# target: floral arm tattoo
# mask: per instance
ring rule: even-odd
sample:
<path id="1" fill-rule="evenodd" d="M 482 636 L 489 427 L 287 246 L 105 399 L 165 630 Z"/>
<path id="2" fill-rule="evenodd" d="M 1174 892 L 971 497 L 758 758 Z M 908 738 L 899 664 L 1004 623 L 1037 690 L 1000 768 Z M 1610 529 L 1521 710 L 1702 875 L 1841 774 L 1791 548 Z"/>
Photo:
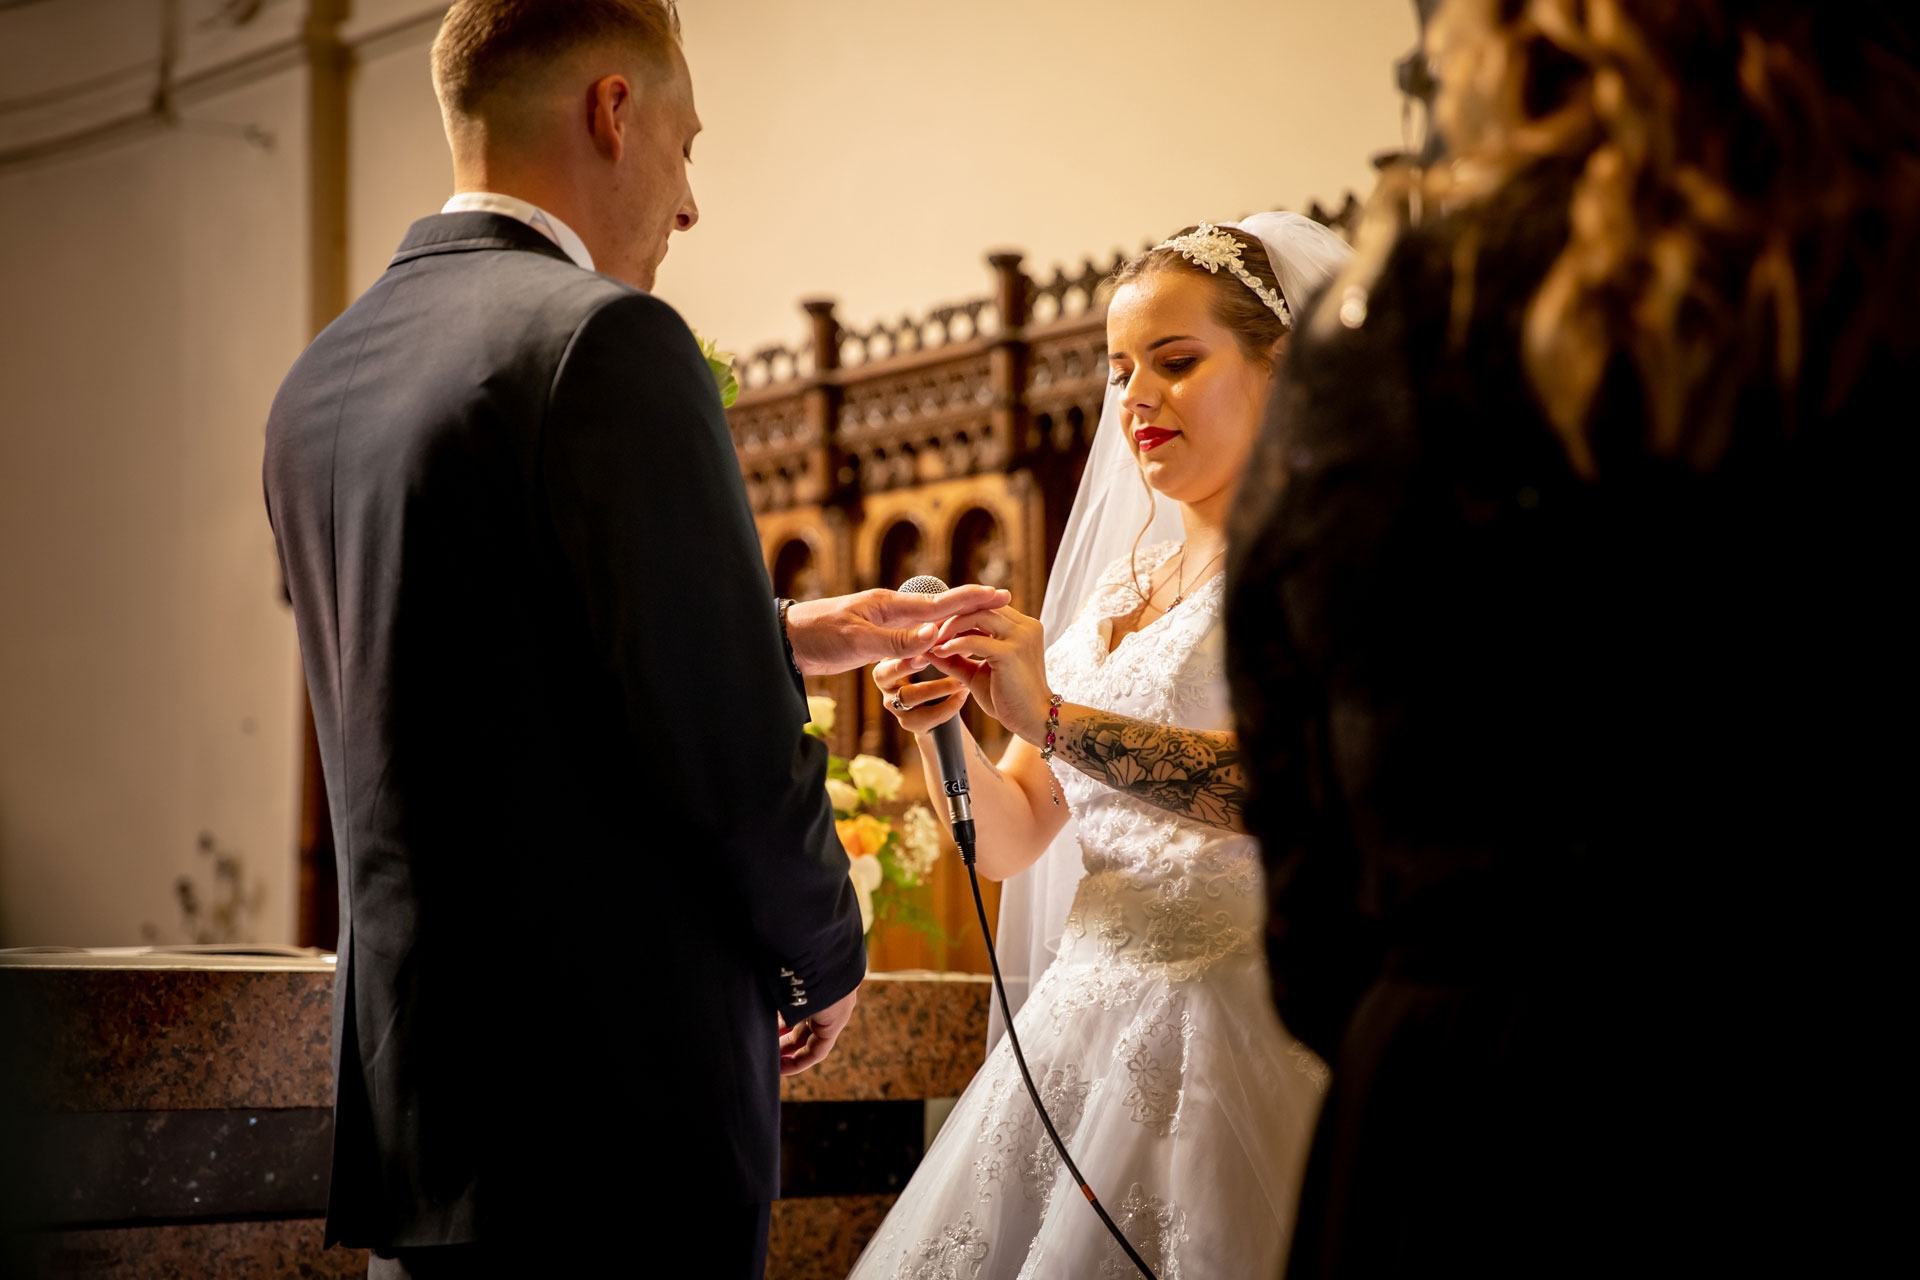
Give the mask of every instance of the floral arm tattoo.
<path id="1" fill-rule="evenodd" d="M 1171 813 L 1222 828 L 1243 830 L 1247 782 L 1236 735 L 1226 732 L 1211 732 L 1158 724 L 1091 708 L 1075 708 L 1072 716 L 1063 715 L 1055 751 L 1082 772 L 1116 790 L 1140 798 Z"/>

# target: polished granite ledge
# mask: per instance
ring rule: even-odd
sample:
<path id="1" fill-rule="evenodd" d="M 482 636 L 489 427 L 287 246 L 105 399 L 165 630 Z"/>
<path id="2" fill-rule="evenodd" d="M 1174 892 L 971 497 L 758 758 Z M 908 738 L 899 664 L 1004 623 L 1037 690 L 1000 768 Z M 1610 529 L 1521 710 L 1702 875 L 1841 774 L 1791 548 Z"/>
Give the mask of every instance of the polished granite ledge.
<path id="1" fill-rule="evenodd" d="M 193 963 L 55 963 L 57 956 L 32 965 L 10 957 L 0 976 L 28 1036 L 44 1048 L 27 1066 L 26 1086 L 38 1105 L 48 1110 L 76 1112 L 331 1107 L 331 1005 L 334 967 L 330 956 L 297 963 L 206 963 L 198 956 Z"/>
<path id="2" fill-rule="evenodd" d="M 8 1157 L 34 1173 L 11 1188 L 6 1208 L 14 1219 L 37 1229 L 71 1230 L 216 1220 L 319 1217 L 326 1211 L 333 1132 L 332 1113 L 323 1107 L 268 1110 L 199 1110 L 43 1113 L 8 1145 Z M 793 1102 L 782 1109 L 780 1185 L 782 1201 L 899 1193 L 917 1166 L 943 1109 L 920 1100 Z"/>
<path id="3" fill-rule="evenodd" d="M 270 1221 L 249 1221 L 92 1229 L 35 1235 L 18 1241 L 14 1253 L 0 1265 L 12 1264 L 7 1274 L 49 1280 L 364 1280 L 370 1256 L 365 1250 L 323 1247 L 323 1222 L 318 1218 Z"/>
<path id="4" fill-rule="evenodd" d="M 871 975 L 863 982 L 852 1018 L 830 1056 L 810 1071 L 782 1080 L 782 1101 L 920 1099 L 958 1096 L 984 1061 L 990 981 L 982 975 L 910 972 Z"/>
<path id="5" fill-rule="evenodd" d="M 3 1274 L 70 1280 L 356 1280 L 365 1276 L 369 1258 L 365 1250 L 322 1249 L 323 1223 L 312 1218 L 286 1221 L 243 1221 L 208 1224 L 78 1230 L 28 1239 Z M 894 1195 L 828 1197 L 776 1203 L 770 1234 L 767 1280 L 842 1280 L 893 1204 Z"/>
<path id="6" fill-rule="evenodd" d="M 127 953 L 0 955 L 0 1001 L 10 1025 L 34 1050 L 11 1086 L 49 1121 L 35 1126 L 60 1158 L 34 1161 L 46 1178 L 33 1192 L 33 1218 L 49 1228 L 32 1236 L 25 1275 L 140 1277 L 364 1274 L 364 1254 L 318 1248 L 330 1125 L 331 955 L 187 956 Z M 961 1093 L 982 1061 L 990 985 L 974 975 L 872 974 L 832 1057 L 812 1071 L 783 1081 L 782 1199 L 775 1205 L 768 1280 L 843 1276 L 916 1165 L 944 1100 Z"/>
<path id="7" fill-rule="evenodd" d="M 898 1197 L 894 1193 L 780 1200 L 773 1206 L 765 1280 L 844 1280 Z"/>
<path id="8" fill-rule="evenodd" d="M 15 1191 L 15 1215 L 26 1223 L 68 1228 L 212 1219 L 309 1217 L 325 1212 L 333 1133 L 332 1112 L 324 1108 L 287 1109 L 64 1112 L 43 1115 L 24 1138 L 22 1155 L 36 1175 Z"/>
<path id="9" fill-rule="evenodd" d="M 25 1083 L 41 1107 L 60 1112 L 328 1107 L 332 1100 L 330 1047 L 333 957 L 130 957 L 108 964 L 95 955 L 55 955 L 0 960 L 0 976 L 35 1042 L 45 1045 Z M 957 1096 L 983 1061 L 990 983 L 976 974 L 871 974 L 863 983 L 853 1017 L 829 1059 L 807 1073 L 782 1080 L 785 1101 L 917 1099 Z"/>

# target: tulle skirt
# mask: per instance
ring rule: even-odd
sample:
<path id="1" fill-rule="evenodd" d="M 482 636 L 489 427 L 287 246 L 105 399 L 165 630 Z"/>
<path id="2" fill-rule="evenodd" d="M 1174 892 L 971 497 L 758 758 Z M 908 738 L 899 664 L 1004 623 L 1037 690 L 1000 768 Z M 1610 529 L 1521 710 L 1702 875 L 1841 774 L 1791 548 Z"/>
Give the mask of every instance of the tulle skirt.
<path id="1" fill-rule="evenodd" d="M 1162 1280 L 1267 1280 L 1281 1273 L 1303 1165 L 1327 1074 L 1319 1060 L 1285 1033 L 1272 1010 L 1263 958 L 1256 953 L 1228 956 L 1191 977 L 1178 967 L 1143 965 L 1080 946 L 1051 964 L 1015 1020 L 1028 1063 L 1069 1150 L 1106 1208 Z M 955 1107 L 909 1184 L 852 1272 L 853 1280 L 1014 1280 L 1138 1275 L 1068 1176 L 1032 1107 L 1004 1038 Z"/>

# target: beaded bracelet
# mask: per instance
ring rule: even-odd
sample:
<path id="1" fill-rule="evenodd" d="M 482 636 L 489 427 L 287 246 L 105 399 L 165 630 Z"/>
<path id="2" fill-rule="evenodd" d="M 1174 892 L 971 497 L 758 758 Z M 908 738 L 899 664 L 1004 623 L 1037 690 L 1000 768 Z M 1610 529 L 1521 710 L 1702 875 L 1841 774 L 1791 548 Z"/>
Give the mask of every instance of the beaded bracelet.
<path id="1" fill-rule="evenodd" d="M 1045 740 L 1040 753 L 1042 761 L 1048 764 L 1048 772 L 1052 802 L 1057 807 L 1060 803 L 1060 796 L 1056 780 L 1051 769 L 1051 761 L 1055 752 L 1057 732 L 1063 696 L 1059 694 L 1053 694 L 1050 698 Z"/>

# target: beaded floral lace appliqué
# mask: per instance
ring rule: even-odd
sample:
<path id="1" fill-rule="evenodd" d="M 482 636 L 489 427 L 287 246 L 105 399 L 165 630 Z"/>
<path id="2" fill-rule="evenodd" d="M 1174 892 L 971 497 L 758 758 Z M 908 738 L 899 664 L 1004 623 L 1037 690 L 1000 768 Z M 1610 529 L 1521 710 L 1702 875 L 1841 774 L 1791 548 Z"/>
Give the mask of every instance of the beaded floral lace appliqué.
<path id="1" fill-rule="evenodd" d="M 1094 1008 L 1108 1011 L 1137 1005 L 1148 978 L 1144 970 L 1132 965 L 1116 963 L 1112 965 L 1092 968 L 1066 968 L 1052 965 L 1033 990 L 1029 1002 L 1044 1010 L 1054 1035 L 1061 1035 L 1079 1014 Z"/>
<path id="2" fill-rule="evenodd" d="M 986 1234 L 975 1226 L 973 1215 L 969 1212 L 935 1236 L 924 1239 L 908 1253 L 895 1273 L 895 1280 L 975 1280 L 990 1249 Z"/>
<path id="3" fill-rule="evenodd" d="M 982 1201 L 989 1199 L 1005 1185 L 1010 1172 L 1016 1173 L 1027 1200 L 1040 1206 L 1043 1216 L 1050 1203 L 1061 1164 L 1057 1150 L 1046 1135 L 1017 1075 L 1003 1069 L 990 1086 L 976 1141 L 985 1150 L 974 1162 L 976 1192 Z M 1072 1063 L 1046 1071 L 1036 1085 L 1063 1141 L 1073 1138 L 1094 1087 Z"/>
<path id="4" fill-rule="evenodd" d="M 1186 1227 L 1187 1215 L 1176 1206 L 1146 1192 L 1139 1182 L 1134 1182 L 1114 1218 L 1134 1247 L 1163 1280 L 1179 1280 L 1182 1275 L 1178 1247 L 1190 1238 Z M 1115 1242 L 1109 1241 L 1100 1274 L 1103 1280 L 1128 1280 L 1138 1276 L 1138 1271 Z"/>
<path id="5" fill-rule="evenodd" d="M 1195 1030 L 1190 1015 L 1183 1010 L 1175 1011 L 1172 999 L 1163 997 L 1145 1017 L 1137 1022 L 1122 1039 L 1116 1053 L 1128 1073 L 1130 1088 L 1123 1101 L 1132 1119 L 1165 1138 L 1177 1129 L 1191 1041 Z"/>

